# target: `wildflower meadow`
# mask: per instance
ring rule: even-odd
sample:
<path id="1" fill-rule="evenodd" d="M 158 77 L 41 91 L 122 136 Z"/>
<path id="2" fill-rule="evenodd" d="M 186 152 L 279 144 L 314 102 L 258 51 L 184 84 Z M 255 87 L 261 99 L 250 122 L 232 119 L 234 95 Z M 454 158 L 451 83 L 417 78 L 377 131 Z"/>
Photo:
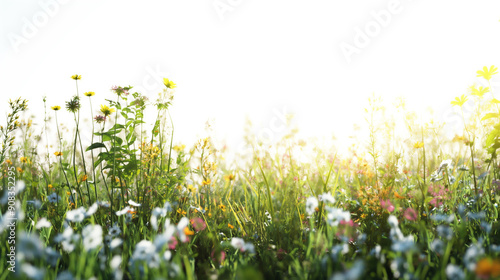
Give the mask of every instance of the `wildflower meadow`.
<path id="1" fill-rule="evenodd" d="M 259 140 L 249 127 L 245 139 L 246 153 L 235 155 L 210 137 L 201 137 L 191 147 L 176 140 L 176 121 L 169 109 L 175 105 L 175 91 L 183 87 L 165 77 L 163 90 L 152 100 L 128 85 L 86 92 L 79 91 L 79 84 L 85 76 L 75 75 L 61 78 L 74 80 L 73 93 L 58 100 L 43 98 L 45 115 L 30 117 L 30 101 L 20 98 L 10 100 L 6 120 L 0 127 L 2 147 L 0 154 L 2 177 L 0 196 L 0 279 L 335 279 L 500 279 L 500 225 L 498 221 L 498 205 L 500 198 L 500 167 L 496 152 L 500 147 L 500 101 L 491 80 L 498 76 L 497 66 L 470 70 L 481 81 L 451 101 L 458 125 L 450 128 L 448 123 L 432 120 L 424 122 L 400 100 L 390 115 L 378 96 L 373 96 L 364 110 L 366 134 L 346 150 L 340 150 L 333 144 L 321 146 L 297 136 L 297 130 L 289 122 L 285 134 L 272 143 Z M 97 95 L 106 95 L 106 103 L 98 104 L 94 100 Z M 153 123 L 145 117 L 145 112 L 153 112 Z M 84 116 L 82 108 L 89 110 L 93 115 Z"/>

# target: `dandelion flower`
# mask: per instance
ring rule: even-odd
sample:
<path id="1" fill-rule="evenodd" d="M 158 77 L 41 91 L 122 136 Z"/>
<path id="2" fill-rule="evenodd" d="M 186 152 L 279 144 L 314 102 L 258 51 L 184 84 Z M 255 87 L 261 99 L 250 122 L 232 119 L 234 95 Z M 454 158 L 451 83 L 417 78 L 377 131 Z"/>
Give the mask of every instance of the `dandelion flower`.
<path id="1" fill-rule="evenodd" d="M 85 92 L 84 95 L 90 97 L 95 95 L 95 92 Z"/>

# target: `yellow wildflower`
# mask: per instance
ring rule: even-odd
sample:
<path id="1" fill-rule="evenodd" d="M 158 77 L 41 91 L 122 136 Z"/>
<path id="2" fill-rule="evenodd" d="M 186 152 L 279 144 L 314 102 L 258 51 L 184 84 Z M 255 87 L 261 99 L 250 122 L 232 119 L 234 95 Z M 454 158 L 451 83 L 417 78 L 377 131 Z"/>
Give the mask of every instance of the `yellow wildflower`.
<path id="1" fill-rule="evenodd" d="M 233 181 L 235 179 L 235 175 L 234 174 L 231 174 L 224 176 L 224 179 L 227 181 Z"/>
<path id="2" fill-rule="evenodd" d="M 187 227 L 185 227 L 184 230 L 184 234 L 187 235 L 194 235 L 194 231 L 191 230 Z"/>
<path id="3" fill-rule="evenodd" d="M 184 150 L 185 149 L 185 145 L 177 145 L 172 148 L 177 152 L 180 152 Z"/>
<path id="4" fill-rule="evenodd" d="M 168 88 L 172 89 L 176 87 L 176 84 L 174 82 L 169 80 L 170 79 L 164 78 L 163 81 L 164 81 L 164 85 Z"/>
<path id="5" fill-rule="evenodd" d="M 57 111 L 61 109 L 61 107 L 59 106 L 52 106 L 51 109 L 55 111 Z"/>
<path id="6" fill-rule="evenodd" d="M 84 175 L 80 177 L 80 181 L 83 182 L 87 180 L 88 178 L 88 176 L 86 175 Z"/>
<path id="7" fill-rule="evenodd" d="M 419 148 L 423 148 L 424 147 L 424 143 L 422 142 L 417 142 L 414 144 L 414 148 L 419 149 Z"/>
<path id="8" fill-rule="evenodd" d="M 228 222 L 228 226 L 230 229 L 234 229 L 234 226 L 229 223 Z"/>
<path id="9" fill-rule="evenodd" d="M 81 75 L 75 75 L 77 74 L 71 76 L 71 78 L 75 80 L 80 80 L 81 79 Z"/>
<path id="10" fill-rule="evenodd" d="M 109 108 L 109 107 L 105 105 L 101 105 L 101 110 L 100 110 L 104 115 L 106 117 L 110 115 L 111 115 L 111 113 L 115 112 L 115 109 L 113 108 Z"/>
<path id="11" fill-rule="evenodd" d="M 203 180 L 202 185 L 210 185 L 211 181 L 210 179 L 205 179 L 207 180 Z"/>
<path id="12" fill-rule="evenodd" d="M 56 156 L 62 156 L 63 154 L 64 153 L 58 151 L 53 154 Z"/>
<path id="13" fill-rule="evenodd" d="M 84 95 L 90 97 L 95 95 L 95 92 L 85 92 Z"/>

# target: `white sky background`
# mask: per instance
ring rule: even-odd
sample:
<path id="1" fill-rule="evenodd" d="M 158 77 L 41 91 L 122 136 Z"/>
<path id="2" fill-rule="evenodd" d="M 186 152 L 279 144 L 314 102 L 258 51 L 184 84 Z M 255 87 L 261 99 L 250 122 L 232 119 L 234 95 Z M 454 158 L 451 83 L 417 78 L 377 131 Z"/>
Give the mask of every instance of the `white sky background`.
<path id="1" fill-rule="evenodd" d="M 108 88 L 115 85 L 151 88 L 142 92 L 154 98 L 162 85 L 154 80 L 158 75 L 172 79 L 178 86 L 171 112 L 175 123 L 175 142 L 192 143 L 205 135 L 204 129 L 207 119 L 213 119 L 215 132 L 219 139 L 227 139 L 230 145 L 238 146 L 247 115 L 257 127 L 266 128 L 276 116 L 272 110 L 292 112 L 303 137 L 331 137 L 332 133 L 342 142 L 351 135 L 354 122 L 363 125 L 363 111 L 369 95 L 375 93 L 391 104 L 396 96 L 405 96 L 411 108 L 422 111 L 428 106 L 434 106 L 437 115 L 443 115 L 451 106 L 449 101 L 466 92 L 468 86 L 477 81 L 476 72 L 484 66 L 500 65 L 500 2 L 496 0 L 486 1 L 397 1 L 400 12 L 392 15 L 389 23 L 357 54 L 352 54 L 350 64 L 339 46 L 343 42 L 353 45 L 357 27 L 363 30 L 375 19 L 371 13 L 386 10 L 390 1 L 252 1 L 248 0 L 194 1 L 66 1 L 51 6 L 47 22 L 23 35 L 28 22 L 33 23 L 33 16 L 47 14 L 40 3 L 50 2 L 2 0 L 0 4 L 0 65 L 1 111 L 6 112 L 8 99 L 21 96 L 30 100 L 29 107 L 40 123 L 43 117 L 42 96 L 47 95 L 48 105 L 63 105 L 76 93 L 72 74 L 81 74 L 80 92 L 96 91 L 92 104 L 96 110 L 105 98 L 115 98 Z M 219 16 L 213 3 L 234 3 L 233 9 Z M 58 115 L 71 124 L 71 115 L 63 109 Z M 17 47 L 10 42 L 13 35 L 24 38 Z M 89 116 L 88 101 L 84 98 L 82 116 Z M 6 114 L 0 114 L 2 124 Z"/>

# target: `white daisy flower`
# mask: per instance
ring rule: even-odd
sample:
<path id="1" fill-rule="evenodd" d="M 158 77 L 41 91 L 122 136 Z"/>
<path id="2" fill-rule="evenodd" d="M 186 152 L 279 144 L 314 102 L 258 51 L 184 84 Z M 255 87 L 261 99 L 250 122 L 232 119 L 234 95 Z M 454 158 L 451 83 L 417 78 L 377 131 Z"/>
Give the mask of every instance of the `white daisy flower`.
<path id="1" fill-rule="evenodd" d="M 84 207 L 80 207 L 80 208 L 66 212 L 66 219 L 72 222 L 81 222 L 85 219 L 86 215 L 86 211 Z"/>
<path id="2" fill-rule="evenodd" d="M 83 240 L 83 244 L 84 248 L 88 251 L 92 250 L 102 245 L 103 241 L 103 238 L 102 233 L 103 235 L 102 227 L 99 225 L 87 225 L 82 231 Z"/>
<path id="3" fill-rule="evenodd" d="M 139 207 L 142 205 L 138 203 L 137 203 L 132 200 L 130 200 L 129 199 L 128 204 L 134 207 Z"/>
<path id="4" fill-rule="evenodd" d="M 52 227 L 52 224 L 44 217 L 45 218 L 41 218 L 36 224 L 36 228 L 39 229 L 44 228 L 48 228 Z"/>
<path id="5" fill-rule="evenodd" d="M 308 215 L 312 215 L 315 211 L 315 208 L 318 207 L 318 201 L 316 197 L 312 196 L 308 198 L 306 202 L 306 211 Z"/>

